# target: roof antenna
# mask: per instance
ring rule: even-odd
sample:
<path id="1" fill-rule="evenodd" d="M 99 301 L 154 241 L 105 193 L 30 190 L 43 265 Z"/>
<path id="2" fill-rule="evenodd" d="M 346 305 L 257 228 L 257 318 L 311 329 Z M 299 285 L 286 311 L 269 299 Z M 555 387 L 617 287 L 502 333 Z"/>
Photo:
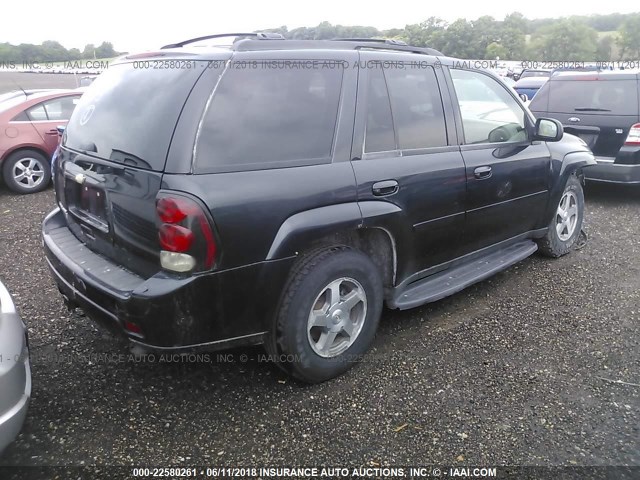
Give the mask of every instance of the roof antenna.
<path id="1" fill-rule="evenodd" d="M 28 95 L 26 91 L 13 79 L 12 78 L 12 82 L 18 87 L 18 89 L 22 91 L 26 98 Z"/>

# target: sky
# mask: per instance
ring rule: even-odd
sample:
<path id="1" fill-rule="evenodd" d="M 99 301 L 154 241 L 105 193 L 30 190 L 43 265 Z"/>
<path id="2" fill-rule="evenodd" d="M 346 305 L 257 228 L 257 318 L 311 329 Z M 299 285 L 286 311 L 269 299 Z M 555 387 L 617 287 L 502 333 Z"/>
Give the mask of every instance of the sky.
<path id="1" fill-rule="evenodd" d="M 579 15 L 638 12 L 640 7 L 636 1 L 622 0 L 611 4 L 601 1 L 535 0 L 520 2 L 455 1 L 403 0 L 396 2 L 383 2 L 352 0 L 293 1 L 289 0 L 246 0 L 219 2 L 191 0 L 180 0 L 176 2 L 157 2 L 142 0 L 113 0 L 100 2 L 88 0 L 66 0 L 62 2 L 47 0 L 30 0 L 26 3 L 4 0 L 0 6 L 0 42 L 39 44 L 46 40 L 57 40 L 65 47 L 83 49 L 86 44 L 111 41 L 117 51 L 132 52 L 153 49 L 166 44 L 207 34 L 249 31 L 286 25 L 289 29 L 315 26 L 324 20 L 333 24 L 375 26 L 379 29 L 402 28 L 407 24 L 420 23 L 432 15 L 450 22 L 458 18 L 474 19 L 486 14 L 500 20 L 513 11 L 518 11 L 529 18 L 561 17 L 575 14 Z"/>

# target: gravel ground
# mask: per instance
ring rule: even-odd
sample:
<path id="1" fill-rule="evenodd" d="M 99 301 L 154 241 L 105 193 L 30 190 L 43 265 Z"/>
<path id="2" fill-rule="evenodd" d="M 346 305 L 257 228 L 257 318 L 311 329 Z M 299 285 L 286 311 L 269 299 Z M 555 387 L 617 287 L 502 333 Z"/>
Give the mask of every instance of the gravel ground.
<path id="1" fill-rule="evenodd" d="M 230 351 L 232 363 L 225 363 L 212 354 L 209 362 L 179 363 L 108 361 L 96 355 L 128 354 L 127 345 L 95 328 L 86 318 L 67 312 L 47 270 L 40 243 L 40 222 L 53 205 L 53 190 L 29 196 L 17 196 L 0 187 L 0 274 L 28 325 L 33 355 L 33 397 L 24 431 L 0 460 L 0 465 L 285 465 L 448 464 L 494 465 L 640 465 L 640 221 L 640 190 L 594 187 L 587 190 L 586 229 L 590 238 L 586 247 L 556 261 L 535 256 L 490 279 L 440 302 L 405 312 L 386 312 L 369 359 L 338 379 L 316 386 L 300 385 L 260 358 L 260 347 Z"/>

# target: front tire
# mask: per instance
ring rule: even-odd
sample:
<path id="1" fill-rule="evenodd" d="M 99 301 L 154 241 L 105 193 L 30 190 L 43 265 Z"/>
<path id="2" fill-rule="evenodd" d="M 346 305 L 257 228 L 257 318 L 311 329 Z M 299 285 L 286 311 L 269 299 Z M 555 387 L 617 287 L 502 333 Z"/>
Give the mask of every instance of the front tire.
<path id="1" fill-rule="evenodd" d="M 48 185 L 51 179 L 51 168 L 47 159 L 39 152 L 32 150 L 23 150 L 11 154 L 3 163 L 3 179 L 8 188 L 17 193 L 23 194 L 34 193 L 44 190 Z"/>
<path id="2" fill-rule="evenodd" d="M 539 249 L 542 254 L 553 258 L 557 258 L 570 252 L 576 243 L 581 232 L 584 215 L 584 195 L 582 186 L 579 180 L 575 175 L 571 175 L 568 179 L 554 215 L 548 226 L 548 231 L 545 237 L 538 241 Z"/>
<path id="3" fill-rule="evenodd" d="M 310 383 L 318 383 L 336 377 L 356 364 L 368 349 L 376 333 L 382 309 L 383 289 L 380 273 L 367 255 L 349 247 L 340 246 L 313 252 L 301 260 L 293 270 L 284 292 L 274 328 L 267 342 L 267 350 L 276 356 L 276 362 L 295 378 Z"/>

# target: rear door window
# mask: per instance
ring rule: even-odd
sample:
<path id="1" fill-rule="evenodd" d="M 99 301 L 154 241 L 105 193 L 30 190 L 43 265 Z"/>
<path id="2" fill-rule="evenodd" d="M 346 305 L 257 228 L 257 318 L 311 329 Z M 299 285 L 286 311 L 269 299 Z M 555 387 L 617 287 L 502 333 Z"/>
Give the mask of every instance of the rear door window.
<path id="1" fill-rule="evenodd" d="M 389 68 L 384 70 L 390 96 L 394 123 L 397 131 L 399 148 L 403 150 L 408 150 L 446 146 L 447 139 L 443 108 L 439 89 L 433 68 L 410 68 L 405 64 L 405 68 Z"/>
<path id="2" fill-rule="evenodd" d="M 573 114 L 579 112 L 618 115 L 638 115 L 638 84 L 636 80 L 630 79 L 628 80 L 592 80 L 576 81 L 562 80 L 552 81 L 549 85 L 549 111 L 556 113 L 568 113 Z"/>
<path id="3" fill-rule="evenodd" d="M 394 128 L 390 102 L 386 84 L 382 69 L 371 69 L 369 73 L 369 80 L 366 106 L 367 112 L 364 152 L 367 153 L 391 151 L 396 149 Z"/>
<path id="4" fill-rule="evenodd" d="M 229 68 L 223 75 L 211 101 L 199 132 L 196 147 L 195 170 L 200 173 L 286 167 L 330 162 L 336 126 L 342 81 L 342 69 L 302 69 L 273 66 L 266 62 L 249 69 Z"/>

